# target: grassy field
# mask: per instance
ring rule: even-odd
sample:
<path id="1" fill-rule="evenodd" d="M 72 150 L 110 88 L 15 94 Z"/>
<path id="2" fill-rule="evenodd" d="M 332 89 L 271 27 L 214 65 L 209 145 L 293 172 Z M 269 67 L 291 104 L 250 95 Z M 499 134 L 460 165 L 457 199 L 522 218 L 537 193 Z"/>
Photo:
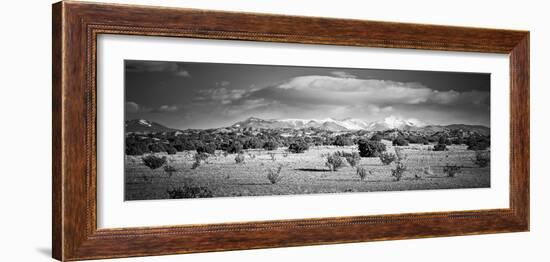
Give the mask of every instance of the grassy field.
<path id="1" fill-rule="evenodd" d="M 214 197 L 254 196 L 323 193 L 413 190 L 490 187 L 490 167 L 480 168 L 474 164 L 475 152 L 466 149 L 465 145 L 456 145 L 448 146 L 449 151 L 430 151 L 431 145 L 412 145 L 400 147 L 407 157 L 403 162 L 407 169 L 399 182 L 391 174 L 391 170 L 395 168 L 395 164 L 383 165 L 379 158 L 362 158 L 358 166 L 363 167 L 369 172 L 363 181 L 356 173 L 356 169 L 347 165 L 333 172 L 325 166 L 326 159 L 321 155 L 338 151 L 357 152 L 357 146 L 342 147 L 328 146 L 311 147 L 307 152 L 299 154 L 287 153 L 284 147 L 274 151 L 256 150 L 248 150 L 244 152 L 245 161 L 237 165 L 235 159 L 236 154 L 225 155 L 221 152 L 217 152 L 196 168 L 192 169 L 195 152 L 179 152 L 175 155 L 163 155 L 167 157 L 167 164 L 177 169 L 171 176 L 161 168 L 151 170 L 142 163 L 141 156 L 125 156 L 125 200 L 162 199 L 169 198 L 168 190 L 184 186 L 207 188 Z M 281 179 L 273 185 L 267 178 L 268 170 L 275 170 L 281 165 Z M 461 166 L 460 172 L 454 177 L 448 177 L 443 168 L 448 164 Z M 385 140 L 388 152 L 394 152 L 394 147 Z"/>

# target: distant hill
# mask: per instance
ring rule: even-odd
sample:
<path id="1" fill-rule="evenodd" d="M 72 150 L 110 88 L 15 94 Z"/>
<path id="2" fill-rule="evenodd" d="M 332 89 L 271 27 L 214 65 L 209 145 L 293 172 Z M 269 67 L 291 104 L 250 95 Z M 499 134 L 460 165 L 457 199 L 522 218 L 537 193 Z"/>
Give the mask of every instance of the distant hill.
<path id="1" fill-rule="evenodd" d="M 142 119 L 135 119 L 133 120 L 127 120 L 125 123 L 125 133 L 153 133 L 168 132 L 177 131 L 177 129 L 172 129 L 158 123 Z"/>
<path id="2" fill-rule="evenodd" d="M 483 135 L 490 135 L 490 128 L 485 126 L 477 125 L 454 124 L 450 125 L 428 125 L 416 119 L 402 119 L 392 116 L 380 121 L 369 122 L 361 120 L 349 118 L 340 120 L 329 118 L 319 120 L 317 119 L 264 119 L 253 117 L 247 119 L 236 123 L 228 127 L 216 128 L 211 130 L 225 131 L 229 131 L 233 129 L 244 129 L 248 128 L 257 129 L 268 129 L 272 130 L 285 129 L 292 129 L 296 130 L 312 128 L 325 131 L 336 132 L 368 131 L 373 132 L 378 131 L 395 130 L 423 133 L 427 135 L 438 133 L 448 133 L 453 131 L 464 132 L 471 132 Z M 152 121 L 141 119 L 134 119 L 125 122 L 125 133 L 156 133 L 182 131 L 181 130 L 170 128 Z"/>
<path id="3" fill-rule="evenodd" d="M 235 128 L 274 129 L 288 128 L 286 129 L 297 129 L 314 128 L 323 130 L 336 132 L 341 131 L 357 131 L 361 130 L 368 131 L 382 131 L 396 129 L 404 131 L 412 131 L 430 133 L 447 132 L 455 130 L 457 131 L 472 132 L 478 133 L 484 135 L 490 135 L 490 128 L 485 126 L 475 125 L 456 124 L 448 125 L 428 125 L 416 119 L 402 119 L 394 116 L 390 116 L 381 121 L 368 122 L 362 120 L 349 118 L 338 120 L 332 118 L 320 119 L 271 119 L 267 120 L 254 117 L 235 123 L 230 127 Z"/>
<path id="4" fill-rule="evenodd" d="M 294 119 L 266 120 L 254 117 L 251 117 L 243 121 L 233 124 L 232 127 L 245 128 L 252 127 L 250 128 L 268 129 L 289 128 L 293 129 L 316 128 L 331 131 L 356 131 L 360 130 L 373 131 L 383 131 L 389 129 L 399 129 L 406 130 L 423 127 L 425 124 L 415 119 L 410 119 L 406 120 L 393 117 L 389 117 L 381 121 L 373 122 L 369 122 L 357 119 L 348 118 L 340 120 L 329 118 L 319 120 L 317 119 Z"/>

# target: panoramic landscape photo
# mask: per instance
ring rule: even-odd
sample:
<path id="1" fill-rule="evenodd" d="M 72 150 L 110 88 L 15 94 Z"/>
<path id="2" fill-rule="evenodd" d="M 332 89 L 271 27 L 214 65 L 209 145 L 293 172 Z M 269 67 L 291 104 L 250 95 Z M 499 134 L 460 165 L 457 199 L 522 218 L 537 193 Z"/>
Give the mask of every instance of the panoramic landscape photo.
<path id="1" fill-rule="evenodd" d="M 473 73 L 264 65 L 155 61 L 125 60 L 125 125 L 124 188 L 125 200 L 201 198 L 416 190 L 472 188 L 490 188 L 490 73 Z"/>

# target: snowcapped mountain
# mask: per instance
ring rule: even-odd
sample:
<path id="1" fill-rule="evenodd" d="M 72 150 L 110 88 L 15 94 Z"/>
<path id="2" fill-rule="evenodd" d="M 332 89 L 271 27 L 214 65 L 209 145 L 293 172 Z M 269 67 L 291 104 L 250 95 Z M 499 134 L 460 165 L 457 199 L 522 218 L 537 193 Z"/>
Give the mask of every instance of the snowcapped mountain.
<path id="1" fill-rule="evenodd" d="M 358 119 L 346 118 L 347 119 L 337 120 L 332 118 L 320 119 L 284 119 L 276 120 L 274 119 L 268 120 L 252 117 L 240 122 L 234 124 L 232 127 L 247 128 L 262 128 L 266 129 L 287 128 L 297 129 L 310 128 L 317 128 L 332 131 L 355 131 L 359 130 L 374 131 L 378 131 L 397 128 L 398 129 L 408 130 L 425 126 L 425 124 L 416 119 L 402 119 L 394 116 L 390 116 L 382 121 L 369 122 Z"/>

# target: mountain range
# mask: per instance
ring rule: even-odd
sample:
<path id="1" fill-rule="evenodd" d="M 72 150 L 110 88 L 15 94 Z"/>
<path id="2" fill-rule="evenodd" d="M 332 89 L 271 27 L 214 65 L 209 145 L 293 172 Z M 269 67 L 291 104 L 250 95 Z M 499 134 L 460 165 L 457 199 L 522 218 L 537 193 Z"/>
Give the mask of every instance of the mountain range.
<path id="1" fill-rule="evenodd" d="M 390 116 L 381 121 L 376 121 L 370 122 L 357 119 L 348 118 L 340 120 L 331 118 L 321 119 L 264 119 L 252 117 L 234 124 L 227 128 L 281 129 L 298 129 L 312 128 L 335 132 L 356 131 L 364 130 L 365 131 L 381 131 L 395 129 L 407 131 L 418 131 L 434 133 L 446 130 L 460 130 L 471 131 L 485 135 L 490 135 L 490 128 L 484 126 L 478 125 L 452 124 L 454 125 L 430 125 L 416 119 L 404 119 L 394 116 Z M 154 122 L 142 119 L 126 121 L 125 126 L 126 132 L 148 133 L 178 131 L 173 129 Z"/>
<path id="2" fill-rule="evenodd" d="M 155 133 L 166 132 L 177 131 L 177 129 L 172 129 L 158 123 L 142 119 L 136 119 L 132 120 L 129 120 L 125 121 L 125 132 L 128 133 Z"/>
<path id="3" fill-rule="evenodd" d="M 286 128 L 296 129 L 311 128 L 316 128 L 331 131 L 356 131 L 360 130 L 373 131 L 381 131 L 391 129 L 409 130 L 426 126 L 426 124 L 416 119 L 402 119 L 392 116 L 380 121 L 369 122 L 358 119 L 348 118 L 340 120 L 329 118 L 319 120 L 317 119 L 292 119 L 268 120 L 252 117 L 240 122 L 234 124 L 232 127 L 246 128 L 250 127 L 257 128 L 271 129 Z"/>

